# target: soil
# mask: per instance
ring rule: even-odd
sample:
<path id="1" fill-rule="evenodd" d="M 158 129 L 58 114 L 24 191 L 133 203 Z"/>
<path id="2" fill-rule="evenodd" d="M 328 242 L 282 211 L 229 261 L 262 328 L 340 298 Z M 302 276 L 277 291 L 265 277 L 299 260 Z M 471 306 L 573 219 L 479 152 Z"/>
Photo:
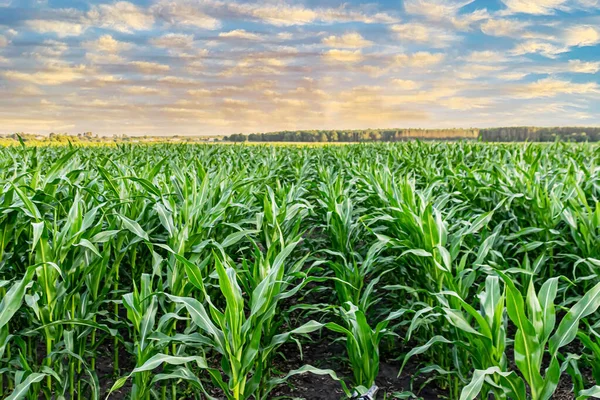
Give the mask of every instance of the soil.
<path id="1" fill-rule="evenodd" d="M 331 338 L 324 338 L 314 343 L 303 344 L 302 351 L 302 357 L 295 343 L 287 343 L 280 348 L 275 361 L 275 368 L 281 375 L 307 364 L 323 369 L 331 369 L 337 372 L 338 377 L 349 381 L 352 374 L 344 360 L 345 349 L 342 343 L 332 343 Z M 291 377 L 288 381 L 275 389 L 271 392 L 269 398 L 273 399 L 314 400 L 339 400 L 345 398 L 341 384 L 329 376 L 305 373 Z M 395 360 L 387 359 L 381 355 L 379 376 L 376 383 L 379 388 L 377 399 L 393 399 L 395 394 L 411 390 L 411 378 L 418 366 L 414 364 L 408 364 L 399 378 L 397 375 L 401 365 Z M 97 362 L 97 372 L 101 387 L 101 398 L 105 398 L 114 381 L 112 357 L 113 353 L 111 342 L 99 350 Z M 572 382 L 568 375 L 564 374 L 552 399 L 557 400 L 571 400 L 575 398 L 572 392 Z M 425 386 L 420 393 L 416 393 L 419 399 L 430 400 L 447 398 L 448 397 L 432 383 Z M 122 348 L 120 352 L 120 363 L 121 371 L 131 371 L 135 366 L 132 357 Z M 110 400 L 119 400 L 126 399 L 131 389 L 131 380 L 110 395 Z M 423 380 L 414 383 L 414 390 L 422 385 Z M 215 391 L 214 396 L 220 397 Z"/>
<path id="2" fill-rule="evenodd" d="M 108 343 L 97 350 L 98 354 L 96 364 L 96 371 L 98 376 L 100 387 L 100 399 L 105 398 L 116 380 L 114 372 L 113 353 L 113 343 Z M 120 346 L 119 355 L 119 365 L 122 375 L 135 368 L 135 362 L 130 354 L 125 350 L 123 346 Z M 121 388 L 114 391 L 109 398 L 112 400 L 119 400 L 126 399 L 131 389 L 131 380 L 128 380 Z"/>
<path id="3" fill-rule="evenodd" d="M 318 343 L 303 345 L 303 361 L 300 357 L 297 346 L 293 344 L 285 344 L 279 351 L 285 355 L 285 360 L 280 359 L 275 366 L 283 372 L 292 370 L 307 364 L 323 369 L 331 369 L 337 372 L 338 378 L 351 378 L 351 371 L 344 365 L 342 357 L 346 354 L 344 346 L 338 343 L 331 344 L 330 339 Z M 345 397 L 341 384 L 327 375 L 318 375 L 309 373 L 291 377 L 287 383 L 271 392 L 272 398 L 289 399 L 322 400 L 338 400 Z M 399 378 L 397 375 L 401 365 L 393 360 L 385 360 L 381 359 L 379 374 L 376 384 L 379 388 L 377 399 L 394 398 L 392 394 L 410 390 L 410 380 L 415 368 L 409 364 Z M 424 400 L 438 399 L 442 393 L 431 385 L 427 387 L 418 395 Z"/>

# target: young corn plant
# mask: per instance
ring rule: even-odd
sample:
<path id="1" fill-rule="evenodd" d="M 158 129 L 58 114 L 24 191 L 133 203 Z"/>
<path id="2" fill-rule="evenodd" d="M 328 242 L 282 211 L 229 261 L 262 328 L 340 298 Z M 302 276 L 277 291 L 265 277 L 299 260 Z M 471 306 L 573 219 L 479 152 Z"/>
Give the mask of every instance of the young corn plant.
<path id="1" fill-rule="evenodd" d="M 600 283 L 596 285 L 569 309 L 556 327 L 556 312 L 554 301 L 557 293 L 559 278 L 552 278 L 543 284 L 537 295 L 531 280 L 525 297 L 519 291 L 510 277 L 501 273 L 506 289 L 506 313 L 516 329 L 514 337 L 514 361 L 520 374 L 507 370 L 495 365 L 490 365 L 484 369 L 475 369 L 470 383 L 462 389 L 461 400 L 472 400 L 479 394 L 486 383 L 496 390 L 501 389 L 509 397 L 521 400 L 544 400 L 551 399 L 558 385 L 561 375 L 568 367 L 569 360 L 562 361 L 560 350 L 575 339 L 579 331 L 580 320 L 596 312 L 600 305 Z M 543 375 L 543 361 L 546 354 L 550 362 Z"/>
<path id="2" fill-rule="evenodd" d="M 443 316 L 450 326 L 443 335 L 434 336 L 426 344 L 413 348 L 404 359 L 399 375 L 410 359 L 429 350 L 431 347 L 452 346 L 453 350 L 453 368 L 449 372 L 460 378 L 469 375 L 473 367 L 477 369 L 484 369 L 492 366 L 506 372 L 507 362 L 505 350 L 508 343 L 507 338 L 507 322 L 505 310 L 505 294 L 500 285 L 500 279 L 496 276 L 487 276 L 485 283 L 485 289 L 478 294 L 480 306 L 478 310 L 462 298 L 455 292 L 447 291 L 441 292 L 436 296 L 440 305 L 427 314 Z M 486 393 L 493 392 L 495 397 L 502 399 L 506 398 L 505 392 L 493 386 L 486 385 L 482 390 Z M 459 398 L 460 385 L 464 380 L 455 379 L 450 391 L 451 398 Z M 444 372 L 444 367 L 429 364 L 418 371 L 413 378 L 421 374 L 436 369 Z M 457 308 L 453 308 L 452 304 L 458 304 Z M 498 383 L 499 376 L 494 383 Z"/>
<path id="3" fill-rule="evenodd" d="M 238 271 L 232 267 L 232 262 L 221 248 L 212 256 L 219 290 L 225 305 L 223 312 L 215 305 L 216 301 L 209 292 L 207 284 L 212 279 L 201 274 L 202 269 L 179 255 L 178 259 L 185 265 L 190 281 L 201 294 L 200 299 L 176 296 L 165 293 L 166 298 L 187 312 L 195 329 L 187 334 L 193 334 L 195 341 L 185 341 L 188 348 L 196 346 L 203 351 L 212 350 L 219 354 L 220 362 L 220 370 L 201 363 L 201 370 L 206 371 L 215 386 L 221 389 L 225 397 L 232 400 L 255 398 L 260 399 L 267 399 L 271 390 L 284 380 L 272 376 L 272 360 L 275 355 L 275 350 L 294 335 L 306 334 L 322 328 L 322 324 L 310 321 L 299 327 L 286 332 L 274 334 L 271 327 L 281 328 L 274 321 L 280 311 L 279 302 L 293 295 L 299 288 L 292 283 L 297 278 L 295 273 L 286 274 L 287 270 L 294 271 L 300 269 L 304 262 L 304 257 L 292 266 L 286 265 L 289 256 L 298 243 L 294 242 L 285 247 L 281 252 L 268 254 L 273 257 L 255 259 L 252 269 Z M 239 281 L 245 279 L 245 272 L 255 273 L 254 278 L 258 278 L 251 292 L 244 292 Z M 306 366 L 298 370 L 291 371 L 284 379 L 294 374 L 309 372 L 335 374 L 331 371 L 322 371 L 310 366 Z M 181 369 L 180 379 L 197 380 L 196 375 L 190 369 Z M 148 370 L 145 364 L 134 369 L 134 375 Z M 157 357 L 146 360 L 146 364 L 157 366 Z"/>
<path id="4" fill-rule="evenodd" d="M 342 175 L 333 174 L 329 169 L 321 169 L 322 181 L 319 188 L 321 196 L 318 200 L 325 215 L 325 231 L 328 235 L 331 247 L 323 252 L 334 258 L 326 263 L 333 271 L 335 278 L 334 282 L 339 308 L 339 315 L 344 324 L 328 323 L 328 328 L 345 336 L 346 347 L 354 378 L 354 388 L 357 393 L 364 394 L 374 385 L 379 371 L 379 346 L 384 336 L 388 333 L 386 329 L 390 321 L 401 316 L 404 310 L 392 313 L 378 323 L 369 322 L 367 313 L 370 307 L 378 301 L 376 297 L 376 287 L 381 277 L 381 265 L 387 260 L 379 255 L 384 245 L 378 242 L 369 248 L 366 255 L 361 254 L 362 246 L 358 245 L 363 238 L 365 230 L 361 222 L 357 220 L 353 200 L 350 195 L 351 187 L 346 185 Z"/>

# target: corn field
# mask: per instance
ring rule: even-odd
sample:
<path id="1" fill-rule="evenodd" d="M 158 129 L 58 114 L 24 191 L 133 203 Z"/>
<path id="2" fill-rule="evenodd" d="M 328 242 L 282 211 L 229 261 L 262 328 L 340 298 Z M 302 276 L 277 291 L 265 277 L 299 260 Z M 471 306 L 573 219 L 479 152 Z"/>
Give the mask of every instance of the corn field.
<path id="1" fill-rule="evenodd" d="M 428 391 L 442 398 L 466 400 L 478 398 L 547 400 L 566 390 L 571 399 L 600 397 L 600 148 L 585 144 L 404 143 L 315 147 L 212 145 L 119 145 L 115 147 L 0 147 L 0 399 L 271 399 L 285 396 L 302 377 L 333 381 L 343 397 L 360 396 L 380 381 L 382 364 L 392 365 L 403 381 L 401 390 L 379 390 L 378 399 L 421 398 Z M 316 345 L 335 348 L 335 362 L 304 362 L 303 350 Z M 292 362 L 292 352 L 302 362 Z"/>

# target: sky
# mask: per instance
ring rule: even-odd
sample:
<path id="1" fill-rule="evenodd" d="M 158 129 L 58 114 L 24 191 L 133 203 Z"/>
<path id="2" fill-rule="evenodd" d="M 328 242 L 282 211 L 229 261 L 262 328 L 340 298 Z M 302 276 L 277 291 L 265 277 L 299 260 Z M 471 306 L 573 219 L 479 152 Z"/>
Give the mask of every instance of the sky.
<path id="1" fill-rule="evenodd" d="M 429 128 L 512 126 L 600 126 L 600 0 L 386 0 L 369 3 L 354 0 L 256 1 L 232 0 L 142 0 L 118 1 L 59 0 L 0 0 L 0 133 L 92 132 L 102 135 L 209 135 L 307 129 Z"/>

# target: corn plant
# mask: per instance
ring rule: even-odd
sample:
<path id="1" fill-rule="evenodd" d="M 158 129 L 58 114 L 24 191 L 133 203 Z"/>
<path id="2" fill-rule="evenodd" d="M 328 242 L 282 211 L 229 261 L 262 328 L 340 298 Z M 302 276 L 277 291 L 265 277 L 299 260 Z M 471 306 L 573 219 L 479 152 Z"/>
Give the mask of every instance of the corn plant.
<path id="1" fill-rule="evenodd" d="M 595 286 L 570 308 L 556 328 L 556 314 L 554 302 L 558 285 L 558 278 L 553 278 L 547 281 L 536 294 L 532 283 L 528 286 L 527 295 L 523 296 L 509 277 L 504 275 L 503 279 L 506 287 L 506 310 L 509 318 L 517 329 L 514 339 L 514 358 L 516 366 L 521 375 L 517 375 L 514 371 L 507 371 L 497 366 L 490 365 L 485 369 L 476 369 L 470 382 L 461 392 L 461 399 L 474 399 L 481 390 L 487 378 L 498 378 L 498 383 L 487 380 L 489 384 L 501 389 L 511 398 L 524 399 L 550 399 L 557 387 L 561 374 L 567 367 L 566 362 L 560 363 L 560 349 L 575 339 L 579 331 L 579 324 L 581 319 L 595 312 L 600 306 L 600 283 Z M 542 362 L 545 354 L 549 355 L 550 361 L 544 375 L 542 375 Z M 529 398 L 525 389 L 526 385 L 529 389 Z"/>

